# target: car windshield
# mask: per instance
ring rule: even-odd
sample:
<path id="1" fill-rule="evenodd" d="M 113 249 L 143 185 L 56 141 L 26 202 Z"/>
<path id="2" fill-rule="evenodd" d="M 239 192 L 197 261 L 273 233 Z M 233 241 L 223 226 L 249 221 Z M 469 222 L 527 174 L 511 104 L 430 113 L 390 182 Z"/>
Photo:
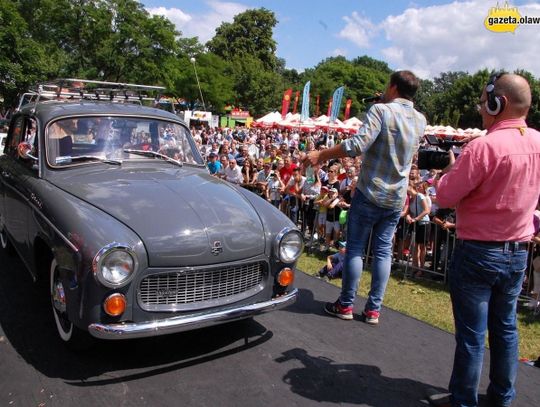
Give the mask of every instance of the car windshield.
<path id="1" fill-rule="evenodd" d="M 71 117 L 55 121 L 49 125 L 46 132 L 46 142 L 47 162 L 54 167 L 61 167 L 81 164 L 131 160 L 155 158 L 160 159 L 160 154 L 182 163 L 195 164 L 203 164 L 199 154 L 191 147 L 195 145 L 188 130 L 179 124 L 156 119 L 123 117 Z M 140 152 L 148 152 L 148 154 L 135 153 Z"/>

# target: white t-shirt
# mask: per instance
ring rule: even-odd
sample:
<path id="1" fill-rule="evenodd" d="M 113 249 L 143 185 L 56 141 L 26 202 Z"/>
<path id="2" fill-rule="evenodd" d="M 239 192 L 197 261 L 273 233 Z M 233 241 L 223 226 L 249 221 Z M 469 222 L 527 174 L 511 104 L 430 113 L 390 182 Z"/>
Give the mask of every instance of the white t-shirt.
<path id="1" fill-rule="evenodd" d="M 232 168 L 228 165 L 224 170 L 225 179 L 230 182 L 232 183 L 239 184 L 243 182 L 243 176 L 241 172 L 241 168 L 237 165 L 233 168 Z"/>

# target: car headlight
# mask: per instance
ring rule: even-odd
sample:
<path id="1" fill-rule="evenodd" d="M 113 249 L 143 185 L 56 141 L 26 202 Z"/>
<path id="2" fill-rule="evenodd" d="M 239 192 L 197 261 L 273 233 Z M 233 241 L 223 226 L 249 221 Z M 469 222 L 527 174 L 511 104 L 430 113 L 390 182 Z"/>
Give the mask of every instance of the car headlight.
<path id="1" fill-rule="evenodd" d="M 278 244 L 276 246 L 277 250 L 276 254 L 280 261 L 284 263 L 292 263 L 296 261 L 300 256 L 302 252 L 303 248 L 303 238 L 300 232 L 297 230 L 289 228 L 286 228 L 279 233 L 276 239 Z"/>
<path id="2" fill-rule="evenodd" d="M 108 287 L 118 287 L 126 284 L 133 276 L 138 266 L 137 256 L 129 246 L 113 243 L 102 248 L 95 256 L 93 262 L 93 271 L 96 278 L 100 283 Z"/>

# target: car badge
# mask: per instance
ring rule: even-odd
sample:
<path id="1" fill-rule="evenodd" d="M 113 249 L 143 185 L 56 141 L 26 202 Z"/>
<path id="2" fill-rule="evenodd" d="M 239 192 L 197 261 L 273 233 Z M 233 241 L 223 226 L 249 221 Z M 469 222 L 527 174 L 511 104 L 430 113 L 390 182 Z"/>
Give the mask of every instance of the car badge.
<path id="1" fill-rule="evenodd" d="M 222 243 L 219 241 L 214 241 L 213 244 L 211 251 L 212 254 L 216 256 L 223 252 L 223 250 Z"/>

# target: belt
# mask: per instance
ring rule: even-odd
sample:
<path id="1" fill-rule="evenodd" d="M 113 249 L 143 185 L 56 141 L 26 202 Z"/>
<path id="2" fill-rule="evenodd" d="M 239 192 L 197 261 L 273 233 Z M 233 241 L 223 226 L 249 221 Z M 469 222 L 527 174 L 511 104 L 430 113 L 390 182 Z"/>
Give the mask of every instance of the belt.
<path id="1" fill-rule="evenodd" d="M 468 240 L 462 240 L 462 242 L 467 242 L 475 244 L 481 245 L 492 248 L 510 249 L 517 250 L 527 250 L 528 248 L 529 242 L 504 241 L 490 241 Z"/>

